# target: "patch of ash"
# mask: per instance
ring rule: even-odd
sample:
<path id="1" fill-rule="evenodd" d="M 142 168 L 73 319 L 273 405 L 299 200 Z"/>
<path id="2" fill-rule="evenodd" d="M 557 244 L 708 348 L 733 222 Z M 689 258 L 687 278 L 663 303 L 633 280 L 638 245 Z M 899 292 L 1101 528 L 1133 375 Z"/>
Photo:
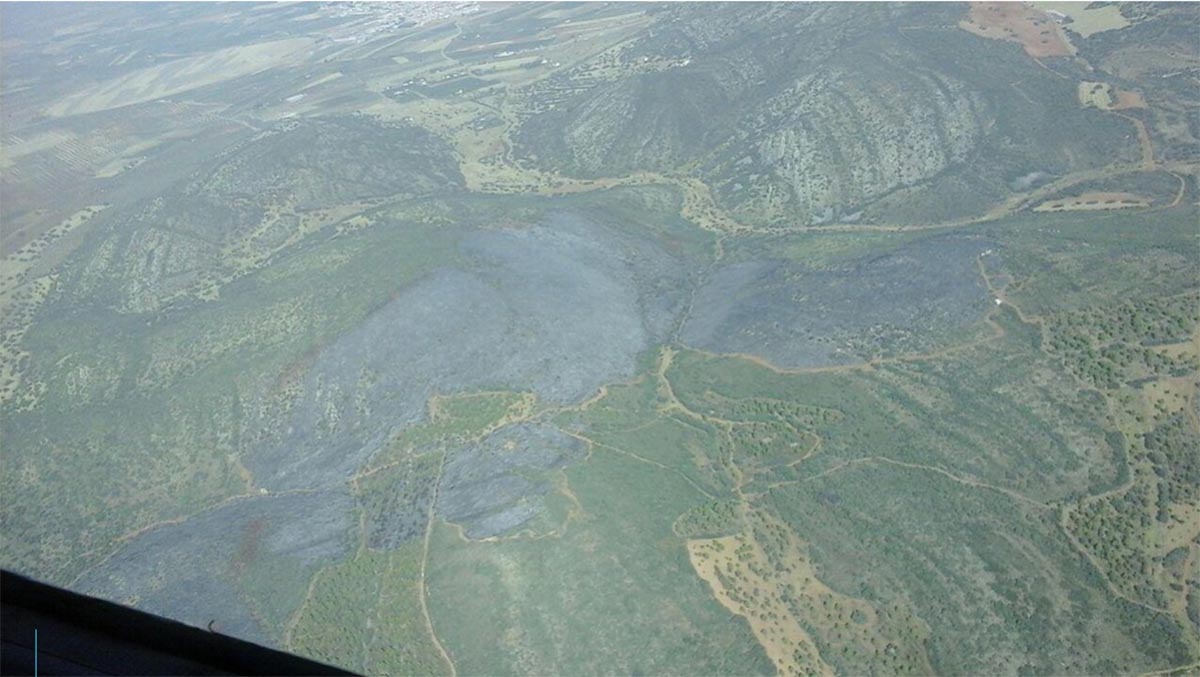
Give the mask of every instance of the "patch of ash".
<path id="1" fill-rule="evenodd" d="M 276 618 L 285 618 L 299 603 L 304 589 L 299 589 L 289 602 L 282 599 L 260 600 L 255 605 L 239 591 L 238 581 L 253 574 L 255 568 L 266 563 L 275 571 L 312 572 L 324 564 L 339 559 L 351 550 L 354 525 L 351 515 L 352 501 L 347 493 L 332 492 L 247 498 L 192 517 L 184 522 L 151 530 L 129 541 L 101 565 L 83 576 L 72 588 L 82 593 L 131 604 L 145 611 L 202 627 L 215 620 L 221 633 L 260 643 L 273 644 L 279 639 L 261 621 L 257 611 L 262 603 L 287 607 L 277 610 Z"/>
<path id="2" fill-rule="evenodd" d="M 682 263 L 657 245 L 569 215 L 558 215 L 529 228 L 476 231 L 466 236 L 460 248 L 471 264 L 464 270 L 443 268 L 418 282 L 323 351 L 309 373 L 283 444 L 254 450 L 245 461 L 261 485 L 276 490 L 327 486 L 345 479 L 365 463 L 392 433 L 421 419 L 429 396 L 483 389 L 531 390 L 543 401 L 562 404 L 583 400 L 605 383 L 633 376 L 637 354 L 665 338 L 684 302 L 686 271 Z"/>
<path id="3" fill-rule="evenodd" d="M 452 450 L 446 461 L 437 506 L 439 517 L 462 526 L 466 537 L 477 539 L 512 533 L 545 511 L 544 496 L 553 489 L 545 471 L 563 467 L 582 458 L 586 452 L 582 442 L 551 427 L 538 424 L 516 424 L 499 429 L 481 443 Z"/>
<path id="4" fill-rule="evenodd" d="M 976 322 L 983 316 L 990 300 L 975 263 L 978 255 L 993 245 L 978 239 L 947 237 L 925 240 L 884 255 L 862 259 L 835 270 L 809 270 L 784 260 L 761 260 L 737 263 L 718 268 L 697 293 L 680 335 L 682 343 L 714 352 L 754 354 L 784 368 L 816 367 L 850 363 L 863 359 L 849 344 L 880 327 L 930 335 Z"/>

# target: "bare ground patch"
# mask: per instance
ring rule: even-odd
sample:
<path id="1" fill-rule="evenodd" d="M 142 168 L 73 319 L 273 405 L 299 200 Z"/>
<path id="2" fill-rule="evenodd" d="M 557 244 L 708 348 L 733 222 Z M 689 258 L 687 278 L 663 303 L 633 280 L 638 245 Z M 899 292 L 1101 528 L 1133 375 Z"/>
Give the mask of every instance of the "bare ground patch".
<path id="1" fill-rule="evenodd" d="M 750 528 L 738 535 L 709 539 L 688 540 L 688 556 L 698 575 L 709 584 L 716 599 L 730 611 L 746 618 L 757 639 L 782 675 L 831 675 L 859 662 L 885 666 L 899 672 L 933 673 L 918 638 L 902 639 L 896 632 L 895 619 L 863 599 L 846 596 L 828 587 L 818 577 L 806 545 L 788 526 L 762 512 L 755 512 Z M 915 627 L 913 618 L 906 618 L 906 627 Z"/>
<path id="2" fill-rule="evenodd" d="M 782 675 L 805 674 L 834 675 L 833 670 L 821 658 L 812 640 L 799 622 L 784 605 L 772 600 L 763 605 L 747 604 L 737 590 L 737 583 L 724 572 L 736 571 L 735 576 L 747 581 L 758 589 L 766 583 L 756 572 L 752 562 L 762 557 L 759 549 L 751 545 L 751 560 L 743 560 L 738 555 L 747 544 L 741 536 L 728 536 L 723 538 L 690 540 L 687 544 L 689 557 L 699 576 L 709 584 L 717 600 L 732 612 L 746 618 L 755 636 Z"/>
<path id="3" fill-rule="evenodd" d="M 1078 94 L 1080 103 L 1085 107 L 1093 107 L 1103 110 L 1121 110 L 1147 108 L 1147 105 L 1141 93 L 1134 91 L 1117 89 L 1107 82 L 1083 81 L 1078 84 Z"/>
<path id="4" fill-rule="evenodd" d="M 1033 212 L 1089 211 L 1148 207 L 1151 202 L 1148 198 L 1132 193 L 1122 192 L 1088 192 L 1078 196 L 1054 199 L 1043 202 L 1034 207 Z"/>
<path id="5" fill-rule="evenodd" d="M 1018 42 L 1031 57 L 1070 56 L 1076 52 L 1060 26 L 1045 13 L 1021 3 L 995 2 L 971 3 L 969 17 L 959 23 L 960 28 L 982 37 Z"/>

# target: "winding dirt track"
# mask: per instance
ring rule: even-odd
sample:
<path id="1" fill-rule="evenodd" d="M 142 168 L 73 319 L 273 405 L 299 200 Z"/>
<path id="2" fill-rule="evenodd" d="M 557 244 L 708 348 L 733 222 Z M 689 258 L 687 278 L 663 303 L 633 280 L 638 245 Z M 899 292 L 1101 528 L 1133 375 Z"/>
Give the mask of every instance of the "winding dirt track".
<path id="1" fill-rule="evenodd" d="M 429 557 L 430 541 L 435 519 L 435 508 L 444 472 L 447 453 L 443 452 L 428 509 L 428 518 L 423 541 L 419 580 L 419 599 L 422 611 L 423 621 L 430 638 L 449 670 L 451 677 L 456 677 L 457 673 L 455 664 L 439 639 L 434 628 L 427 604 L 428 588 L 426 573 Z"/>
<path id="2" fill-rule="evenodd" d="M 1152 171 L 1157 167 L 1152 143 L 1144 122 L 1138 118 L 1131 115 L 1114 110 L 1108 110 L 1112 114 L 1118 116 L 1127 120 L 1134 125 L 1141 153 L 1141 169 L 1144 171 Z"/>

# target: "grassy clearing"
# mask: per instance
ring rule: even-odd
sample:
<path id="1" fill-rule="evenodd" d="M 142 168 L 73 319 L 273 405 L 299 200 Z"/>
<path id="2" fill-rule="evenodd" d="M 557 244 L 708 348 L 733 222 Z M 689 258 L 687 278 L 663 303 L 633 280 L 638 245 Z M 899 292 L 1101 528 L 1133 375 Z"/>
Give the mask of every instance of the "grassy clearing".
<path id="1" fill-rule="evenodd" d="M 1029 4 L 1043 10 L 1052 10 L 1068 17 L 1072 20 L 1067 26 L 1069 30 L 1086 38 L 1101 32 L 1120 29 L 1130 25 L 1130 21 L 1124 17 L 1118 5 L 1092 6 L 1092 3 L 1072 2 L 1055 2 L 1037 1 Z"/>
<path id="2" fill-rule="evenodd" d="M 464 542 L 452 528 L 437 528 L 431 545 L 430 600 L 434 624 L 461 674 L 502 674 L 556 671 L 585 674 L 613 671 L 626 673 L 763 674 L 774 670 L 744 622 L 721 607 L 692 572 L 684 541 L 671 530 L 675 516 L 700 503 L 704 497 L 675 473 L 599 447 L 584 464 L 568 469 L 566 475 L 583 515 L 561 538 L 480 543 Z"/>
<path id="3" fill-rule="evenodd" d="M 1103 110 L 1109 110 L 1115 105 L 1116 99 L 1113 85 L 1103 82 L 1080 81 L 1078 85 L 1078 94 L 1081 105 L 1094 107 Z"/>

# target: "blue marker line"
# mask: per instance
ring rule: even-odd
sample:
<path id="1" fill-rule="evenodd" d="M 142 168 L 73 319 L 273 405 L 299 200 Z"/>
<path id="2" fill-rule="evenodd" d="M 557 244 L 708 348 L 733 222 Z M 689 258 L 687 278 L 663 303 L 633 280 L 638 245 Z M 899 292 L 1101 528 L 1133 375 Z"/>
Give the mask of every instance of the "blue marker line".
<path id="1" fill-rule="evenodd" d="M 37 677 L 38 673 L 38 632 L 35 627 L 34 634 L 34 677 Z"/>

